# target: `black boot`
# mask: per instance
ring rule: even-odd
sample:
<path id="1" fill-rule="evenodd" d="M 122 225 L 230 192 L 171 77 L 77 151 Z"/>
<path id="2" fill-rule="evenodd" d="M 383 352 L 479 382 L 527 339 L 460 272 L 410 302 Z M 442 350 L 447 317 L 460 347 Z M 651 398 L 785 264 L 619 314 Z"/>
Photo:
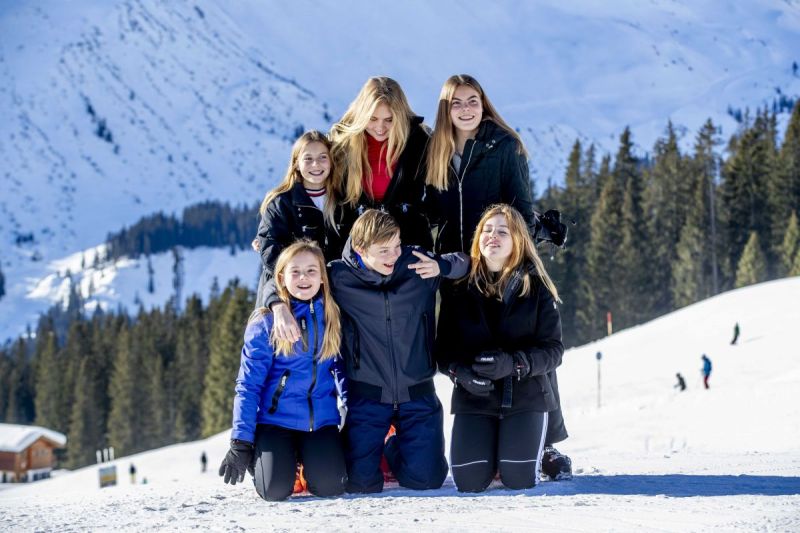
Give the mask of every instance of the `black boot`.
<path id="1" fill-rule="evenodd" d="M 542 473 L 548 479 L 552 481 L 571 480 L 572 476 L 571 459 L 567 456 L 562 454 L 551 445 L 545 445 L 542 458 L 542 463 L 541 467 Z"/>

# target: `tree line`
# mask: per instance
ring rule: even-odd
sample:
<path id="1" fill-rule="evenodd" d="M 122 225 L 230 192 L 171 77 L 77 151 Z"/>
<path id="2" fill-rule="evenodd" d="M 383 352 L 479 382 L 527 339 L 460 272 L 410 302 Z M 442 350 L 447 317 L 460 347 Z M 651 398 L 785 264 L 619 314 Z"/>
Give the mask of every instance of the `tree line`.
<path id="1" fill-rule="evenodd" d="M 752 117 L 746 112 L 739 130 L 728 140 L 725 157 L 720 156 L 719 130 L 709 119 L 695 136 L 692 150 L 687 154 L 680 151 L 677 132 L 670 122 L 649 155 L 637 156 L 629 128 L 621 134 L 615 157 L 599 155 L 593 145 L 586 147 L 576 140 L 570 154 L 563 187 L 549 186 L 538 201 L 542 207 L 557 206 L 568 220 L 575 220 L 566 249 L 554 254 L 548 266 L 563 300 L 562 315 L 565 342 L 569 345 L 582 344 L 606 334 L 606 315 L 611 313 L 615 330 L 635 325 L 724 291 L 780 277 L 800 275 L 800 233 L 797 214 L 800 209 L 800 105 L 796 103 L 781 143 L 778 139 L 776 114 L 764 108 Z"/>
<path id="2" fill-rule="evenodd" d="M 230 425 L 234 387 L 244 328 L 254 306 L 253 293 L 234 280 L 222 291 L 213 289 L 207 306 L 196 294 L 187 299 L 181 313 L 177 311 L 173 301 L 148 311 L 142 308 L 132 317 L 123 309 L 107 313 L 97 310 L 90 316 L 84 315 L 82 301 L 67 310 L 55 309 L 41 318 L 35 333 L 21 337 L 0 351 L 0 417 L 6 423 L 37 424 L 64 433 L 69 438 L 62 467 L 75 468 L 95 462 L 95 450 L 113 445 L 118 457 L 178 442 L 191 441 L 218 433 Z M 57 324 L 64 314 L 70 315 L 66 332 L 61 336 Z"/>
<path id="3" fill-rule="evenodd" d="M 781 143 L 778 139 L 776 115 L 766 109 L 745 115 L 740 129 L 727 143 L 724 156 L 718 130 L 709 120 L 696 135 L 690 153 L 680 151 L 677 132 L 670 123 L 650 154 L 636 155 L 630 130 L 622 132 L 615 157 L 576 141 L 571 151 L 563 186 L 548 186 L 537 202 L 543 208 L 560 208 L 566 220 L 575 220 L 566 249 L 542 251 L 563 300 L 562 313 L 565 344 L 574 346 L 606 335 L 605 314 L 611 311 L 616 331 L 732 288 L 789 275 L 800 275 L 800 104 L 795 106 Z M 215 283 L 207 304 L 194 294 L 178 305 L 177 296 L 163 307 L 129 313 L 123 308 L 86 315 L 81 295 L 73 287 L 65 307 L 56 306 L 43 316 L 35 330 L 0 348 L 0 421 L 41 425 L 65 433 L 69 441 L 64 466 L 77 467 L 92 463 L 97 448 L 114 446 L 118 456 L 211 435 L 229 427 L 234 386 L 244 328 L 254 304 L 252 291 L 235 281 L 221 291 Z M 185 209 L 183 220 L 157 214 L 116 235 L 113 254 L 134 255 L 172 249 L 178 234 L 184 246 L 202 242 L 207 231 L 226 245 L 246 246 L 255 232 L 255 211 L 209 203 Z M 224 223 L 214 219 L 224 212 Z"/>
<path id="4" fill-rule="evenodd" d="M 126 257 L 136 257 L 168 251 L 180 246 L 190 249 L 202 246 L 217 247 L 228 247 L 232 250 L 249 247 L 257 228 L 258 220 L 258 205 L 233 207 L 226 203 L 208 201 L 186 207 L 180 217 L 161 212 L 142 218 L 132 226 L 107 236 L 107 257 L 97 258 L 98 262 Z"/>

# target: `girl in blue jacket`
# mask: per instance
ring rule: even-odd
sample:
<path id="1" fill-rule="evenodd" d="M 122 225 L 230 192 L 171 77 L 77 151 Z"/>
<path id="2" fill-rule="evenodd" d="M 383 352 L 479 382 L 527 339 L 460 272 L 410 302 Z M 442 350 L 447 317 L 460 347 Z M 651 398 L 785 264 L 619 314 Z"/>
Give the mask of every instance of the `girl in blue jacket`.
<path id="1" fill-rule="evenodd" d="M 346 480 L 346 470 L 339 430 L 341 419 L 337 403 L 337 394 L 345 400 L 337 363 L 341 339 L 340 310 L 331 297 L 323 252 L 316 243 L 304 239 L 285 248 L 277 258 L 275 282 L 278 297 L 290 307 L 301 331 L 301 339 L 293 343 L 279 339 L 273 333 L 273 316 L 265 307 L 255 311 L 246 329 L 234 401 L 231 445 L 219 471 L 225 482 L 233 484 L 243 481 L 246 469 L 254 475 L 257 493 L 266 500 L 275 501 L 283 500 L 293 493 L 297 465 L 302 464 L 308 491 L 317 496 L 334 496 L 343 493 Z"/>

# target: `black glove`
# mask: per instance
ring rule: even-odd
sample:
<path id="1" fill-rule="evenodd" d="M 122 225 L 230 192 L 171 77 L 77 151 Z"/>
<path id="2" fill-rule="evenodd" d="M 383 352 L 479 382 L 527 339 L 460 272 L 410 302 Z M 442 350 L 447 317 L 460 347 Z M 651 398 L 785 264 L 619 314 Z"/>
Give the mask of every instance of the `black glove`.
<path id="1" fill-rule="evenodd" d="M 544 215 L 537 217 L 534 237 L 534 241 L 538 243 L 542 241 L 551 242 L 558 247 L 563 246 L 567 239 L 568 227 L 560 221 L 561 213 L 557 210 L 548 210 Z"/>
<path id="2" fill-rule="evenodd" d="M 219 468 L 219 475 L 224 477 L 224 482 L 233 485 L 244 480 L 245 472 L 249 470 L 252 474 L 253 465 L 254 451 L 253 444 L 245 441 L 236 440 L 232 440 L 228 451 Z"/>
<path id="3" fill-rule="evenodd" d="M 517 354 L 510 354 L 505 352 L 493 350 L 483 352 L 475 358 L 475 362 L 472 366 L 472 370 L 478 375 L 493 380 L 498 380 L 510 375 L 514 375 L 519 379 L 527 375 L 530 370 L 530 367 L 524 357 Z"/>
<path id="4" fill-rule="evenodd" d="M 449 368 L 449 374 L 454 384 L 462 387 L 468 392 L 477 396 L 489 396 L 490 392 L 494 390 L 494 386 L 490 380 L 478 376 L 468 367 L 462 365 L 452 364 Z"/>

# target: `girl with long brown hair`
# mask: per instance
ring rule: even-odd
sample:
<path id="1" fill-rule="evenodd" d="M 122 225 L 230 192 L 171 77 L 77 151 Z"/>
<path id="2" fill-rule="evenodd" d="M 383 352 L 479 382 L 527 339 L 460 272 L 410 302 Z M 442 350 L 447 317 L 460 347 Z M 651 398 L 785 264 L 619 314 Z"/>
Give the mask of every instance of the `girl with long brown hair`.
<path id="1" fill-rule="evenodd" d="M 455 416 L 451 441 L 451 464 L 453 479 L 460 492 L 479 492 L 485 490 L 497 473 L 504 485 L 513 489 L 531 488 L 538 482 L 547 431 L 548 413 L 558 407 L 550 376 L 560 364 L 564 349 L 562 342 L 557 289 L 545 269 L 521 214 L 511 206 L 502 204 L 490 207 L 479 220 L 470 247 L 471 269 L 466 281 L 455 285 L 447 301 L 442 302 L 435 352 L 439 369 L 449 374 L 454 383 L 451 405 Z"/>

